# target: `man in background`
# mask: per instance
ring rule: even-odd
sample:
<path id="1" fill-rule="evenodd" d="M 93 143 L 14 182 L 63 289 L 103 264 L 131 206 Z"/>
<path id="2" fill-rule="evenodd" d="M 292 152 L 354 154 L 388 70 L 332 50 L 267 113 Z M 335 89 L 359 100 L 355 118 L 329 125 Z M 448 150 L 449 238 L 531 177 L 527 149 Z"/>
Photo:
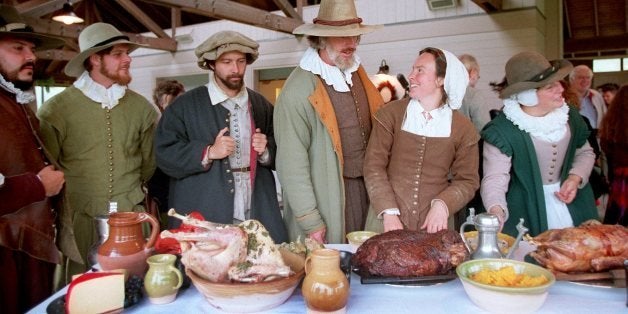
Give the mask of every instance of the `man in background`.
<path id="1" fill-rule="evenodd" d="M 320 243 L 344 243 L 346 233 L 364 228 L 369 206 L 369 202 L 363 176 L 363 163 L 372 125 L 372 116 L 383 104 L 382 97 L 370 81 L 355 52 L 360 41 L 361 35 L 376 30 L 379 26 L 363 25 L 357 14 L 353 0 L 323 0 L 313 24 L 305 24 L 296 28 L 293 33 L 299 35 L 306 35 L 310 44 L 297 67 L 288 78 L 276 103 L 274 124 L 278 146 L 277 161 L 277 170 L 284 194 L 284 216 L 292 241 L 302 234 Z"/>
<path id="2" fill-rule="evenodd" d="M 42 136 L 54 159 L 61 165 L 66 177 L 66 205 L 60 214 L 59 245 L 65 256 L 65 280 L 70 281 L 72 275 L 85 272 L 90 267 L 87 256 L 90 246 L 98 240 L 93 221 L 95 216 L 108 214 L 111 208 L 116 207 L 118 211 L 128 211 L 143 212 L 145 195 L 141 187 L 151 176 L 155 168 L 153 152 L 153 132 L 158 113 L 147 99 L 126 87 L 132 81 L 129 71 L 131 60 L 129 53 L 139 46 L 111 25 L 104 23 L 95 23 L 85 28 L 78 37 L 80 52 L 65 67 L 66 75 L 79 78 L 72 85 L 46 102 L 38 113 L 42 126 Z"/>
<path id="3" fill-rule="evenodd" d="M 0 183 L 0 263 L 3 273 L 0 282 L 0 303 L 2 313 L 23 313 L 49 296 L 53 291 L 53 277 L 55 265 L 60 262 L 59 253 L 55 245 L 54 214 L 49 197 L 56 196 L 64 185 L 64 174 L 49 163 L 39 137 L 39 123 L 28 104 L 35 100 L 35 95 L 29 91 L 32 87 L 35 63 L 37 59 L 34 51 L 55 48 L 64 44 L 62 40 L 34 33 L 31 27 L 24 24 L 15 7 L 0 4 Z"/>
<path id="4" fill-rule="evenodd" d="M 595 133 L 597 133 L 598 128 L 607 109 L 603 98 L 598 91 L 591 89 L 593 74 L 592 70 L 587 65 L 578 65 L 573 69 L 569 75 L 569 79 L 571 87 L 577 94 L 580 99 L 580 113 L 588 119 Z"/>
<path id="5" fill-rule="evenodd" d="M 615 83 L 606 83 L 597 87 L 596 89 L 601 93 L 607 107 L 608 109 L 608 107 L 614 98 L 617 93 L 619 89 L 619 85 Z"/>
<path id="6" fill-rule="evenodd" d="M 463 54 L 459 56 L 459 60 L 463 63 L 469 75 L 469 81 L 464 98 L 462 102 L 462 106 L 459 110 L 462 114 L 469 118 L 473 123 L 477 131 L 481 132 L 482 128 L 490 121 L 490 106 L 475 87 L 480 77 L 480 68 L 475 57 L 468 54 Z"/>
<path id="7" fill-rule="evenodd" d="M 184 215 L 197 210 L 209 221 L 226 224 L 237 223 L 250 219 L 257 219 L 266 227 L 276 244 L 287 241 L 287 234 L 282 220 L 272 171 L 274 167 L 276 146 L 274 141 L 272 104 L 260 94 L 246 87 L 244 81 L 245 69 L 258 58 L 258 43 L 242 34 L 232 31 L 221 31 L 213 35 L 195 49 L 199 67 L 210 71 L 208 84 L 191 90 L 178 97 L 165 111 L 160 121 L 155 137 L 156 157 L 159 168 L 171 177 L 169 205 Z M 174 220 L 170 219 L 169 226 L 174 227 Z"/>

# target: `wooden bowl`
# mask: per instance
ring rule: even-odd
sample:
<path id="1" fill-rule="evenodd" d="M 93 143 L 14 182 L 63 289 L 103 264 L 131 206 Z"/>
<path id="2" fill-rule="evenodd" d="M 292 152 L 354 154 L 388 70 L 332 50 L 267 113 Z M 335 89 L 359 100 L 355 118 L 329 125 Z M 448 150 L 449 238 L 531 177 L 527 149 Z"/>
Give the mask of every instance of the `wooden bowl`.
<path id="1" fill-rule="evenodd" d="M 192 282 L 199 292 L 203 295 L 210 305 L 221 310 L 229 312 L 247 313 L 263 311 L 276 307 L 282 304 L 289 298 L 304 276 L 304 257 L 286 250 L 280 249 L 285 263 L 296 273 L 288 277 L 266 282 L 252 283 L 217 283 L 209 281 L 200 277 L 188 268 L 186 268 L 186 273 L 190 278 Z"/>

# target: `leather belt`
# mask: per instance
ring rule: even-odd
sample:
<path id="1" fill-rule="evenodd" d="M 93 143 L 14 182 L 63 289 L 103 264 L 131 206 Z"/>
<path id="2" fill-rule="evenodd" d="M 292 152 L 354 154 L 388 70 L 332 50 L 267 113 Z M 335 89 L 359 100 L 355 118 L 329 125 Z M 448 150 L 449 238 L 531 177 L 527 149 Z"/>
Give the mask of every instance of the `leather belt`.
<path id="1" fill-rule="evenodd" d="M 250 171 L 250 167 L 240 167 L 238 168 L 231 168 L 231 171 L 234 172 L 248 172 Z"/>

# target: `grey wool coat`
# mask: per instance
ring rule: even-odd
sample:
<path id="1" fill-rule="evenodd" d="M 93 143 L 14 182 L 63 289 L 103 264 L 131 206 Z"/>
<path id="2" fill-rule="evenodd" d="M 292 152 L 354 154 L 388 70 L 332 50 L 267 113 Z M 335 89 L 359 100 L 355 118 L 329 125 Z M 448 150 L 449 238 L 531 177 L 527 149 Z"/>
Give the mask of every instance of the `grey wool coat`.
<path id="1" fill-rule="evenodd" d="M 165 111 L 159 123 L 155 136 L 155 148 L 157 164 L 170 178 L 169 206 L 184 215 L 197 210 L 209 221 L 228 224 L 233 223 L 234 205 L 234 176 L 230 170 L 228 158 L 213 161 L 207 170 L 201 164 L 203 153 L 208 144 L 212 144 L 220 130 L 229 126 L 228 119 L 229 111 L 222 106 L 212 106 L 206 85 L 189 91 L 178 97 Z M 271 161 L 270 165 L 264 166 L 257 162 L 254 167 L 253 189 L 251 203 L 251 219 L 259 220 L 269 231 L 274 241 L 279 244 L 288 240 L 287 232 L 280 213 L 273 172 L 276 149 L 273 130 L 273 107 L 261 94 L 247 88 L 252 116 L 255 126 L 252 130 L 259 128 L 267 137 Z"/>

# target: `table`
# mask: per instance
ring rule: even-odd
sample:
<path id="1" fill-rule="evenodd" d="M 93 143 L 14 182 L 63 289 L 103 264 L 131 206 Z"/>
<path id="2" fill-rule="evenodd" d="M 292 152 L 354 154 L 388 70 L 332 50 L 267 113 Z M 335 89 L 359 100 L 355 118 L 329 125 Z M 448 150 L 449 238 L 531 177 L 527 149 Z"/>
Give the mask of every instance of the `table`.
<path id="1" fill-rule="evenodd" d="M 417 286 L 395 286 L 374 284 L 362 285 L 359 276 L 352 274 L 351 283 L 351 294 L 347 308 L 348 313 L 465 313 L 485 313 L 471 302 L 464 291 L 459 279 L 437 285 L 421 287 Z M 538 313 L 628 313 L 626 305 L 626 288 L 617 288 L 593 287 L 567 282 L 557 282 L 550 288 L 548 298 Z M 173 303 L 162 305 L 152 305 L 146 297 L 138 304 L 124 311 L 124 313 L 224 313 L 208 304 L 192 285 L 189 289 L 181 291 Z M 306 308 L 299 288 L 297 288 L 291 297 L 282 305 L 264 313 L 306 313 Z M 28 312 L 36 314 L 45 313 L 47 305 L 53 300 L 66 293 L 67 286 Z M 351 251 L 351 247 L 346 244 L 333 244 L 327 246 L 336 249 Z"/>

